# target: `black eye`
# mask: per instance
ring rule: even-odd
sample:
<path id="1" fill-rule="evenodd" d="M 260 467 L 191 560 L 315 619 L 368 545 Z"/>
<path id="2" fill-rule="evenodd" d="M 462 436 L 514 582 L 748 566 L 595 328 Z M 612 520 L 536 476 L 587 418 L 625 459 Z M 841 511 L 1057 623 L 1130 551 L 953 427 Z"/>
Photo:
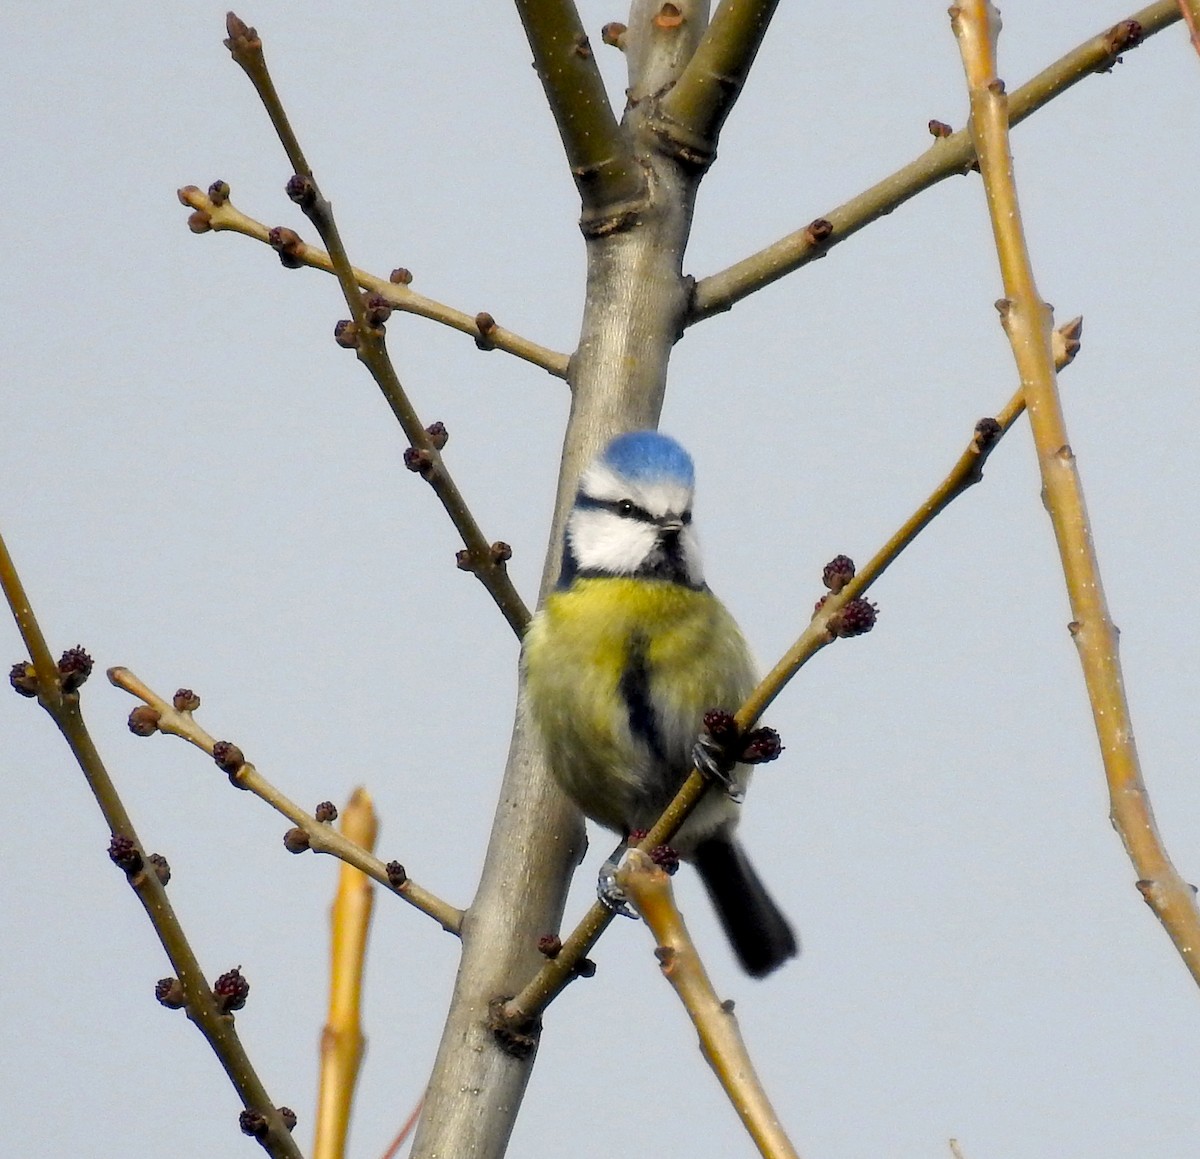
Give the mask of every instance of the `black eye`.
<path id="1" fill-rule="evenodd" d="M 689 510 L 683 513 L 680 518 L 683 525 L 686 526 L 692 522 L 692 512 Z"/>
<path id="2" fill-rule="evenodd" d="M 616 505 L 617 512 L 623 516 L 628 516 L 633 514 L 635 510 L 635 504 L 630 499 L 624 499 L 619 501 Z"/>

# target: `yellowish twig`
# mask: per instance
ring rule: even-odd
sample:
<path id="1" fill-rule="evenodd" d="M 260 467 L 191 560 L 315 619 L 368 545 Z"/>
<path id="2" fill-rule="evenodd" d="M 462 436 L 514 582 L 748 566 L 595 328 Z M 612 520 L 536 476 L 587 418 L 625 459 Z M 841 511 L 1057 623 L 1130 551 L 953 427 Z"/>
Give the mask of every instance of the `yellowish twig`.
<path id="1" fill-rule="evenodd" d="M 652 931 L 658 946 L 656 952 L 662 972 L 675 990 L 697 1030 L 703 1056 L 712 1069 L 761 1154 L 768 1159 L 799 1159 L 796 1152 L 782 1127 L 756 1073 L 730 1004 L 722 1002 L 717 996 L 675 902 L 669 876 L 645 852 L 633 851 L 618 870 L 616 881 Z"/>
<path id="2" fill-rule="evenodd" d="M 352 271 L 356 284 L 362 289 L 385 298 L 394 309 L 436 321 L 469 336 L 483 349 L 500 349 L 543 369 L 555 377 L 566 378 L 569 356 L 537 344 L 499 325 L 488 325 L 488 314 L 470 315 L 417 293 L 404 281 L 393 282 L 354 267 Z M 177 191 L 180 202 L 195 211 L 188 219 L 192 232 L 229 231 L 271 245 L 272 229 L 238 210 L 229 199 L 224 183 L 218 182 L 207 193 L 196 186 L 186 186 Z M 288 251 L 289 261 L 331 274 L 335 273 L 332 259 L 324 249 L 301 242 L 290 244 Z"/>
<path id="3" fill-rule="evenodd" d="M 328 1017 L 321 1039 L 321 1058 L 313 1159 L 343 1159 L 356 1083 L 365 1047 L 361 1024 L 362 989 L 366 949 L 375 895 L 370 879 L 348 864 L 342 863 L 331 913 L 331 961 Z M 374 851 L 378 824 L 371 797 L 364 788 L 356 788 L 341 815 L 342 835 L 365 850 Z"/>
<path id="4" fill-rule="evenodd" d="M 1193 892 L 1171 863 L 1158 833 L 1139 764 L 1118 655 L 1118 634 L 1105 600 L 1078 468 L 1069 442 L 1055 376 L 1051 345 L 1051 312 L 1037 290 L 1022 224 L 1009 148 L 1007 100 L 995 65 L 1000 16 L 989 0 L 966 0 L 950 10 L 970 93 L 971 124 L 993 228 L 1005 294 L 1000 311 L 1022 381 L 1041 474 L 1043 499 L 1050 515 L 1061 558 L 1072 615 L 1069 630 L 1077 646 L 1095 722 L 1110 795 L 1111 816 L 1138 875 L 1138 889 L 1164 925 L 1193 977 L 1200 983 L 1200 917 Z"/>
<path id="5" fill-rule="evenodd" d="M 458 935 L 463 913 L 413 882 L 396 862 L 385 863 L 369 851 L 298 806 L 262 776 L 252 764 L 244 761 L 236 747 L 216 740 L 194 720 L 193 712 L 200 699 L 184 689 L 175 695 L 181 707 L 158 695 L 127 668 L 113 667 L 106 672 L 110 682 L 140 700 L 152 711 L 150 715 L 131 716 L 131 726 L 140 725 L 135 731 L 159 732 L 180 737 L 220 761 L 220 766 L 236 787 L 249 791 L 292 821 L 303 834 L 303 839 L 288 843 L 291 848 L 331 854 L 362 872 L 434 919 L 447 931 Z M 219 743 L 224 746 L 222 752 L 214 752 Z"/>
<path id="6" fill-rule="evenodd" d="M 924 154 L 872 187 L 800 229 L 722 271 L 697 281 L 687 322 L 688 326 L 731 307 L 738 301 L 827 253 L 829 249 L 931 186 L 954 175 L 966 173 L 976 158 L 968 131 L 963 130 L 937 140 Z M 1180 19 L 1179 0 L 1160 0 L 1087 40 L 1011 94 L 1011 123 L 1017 123 L 1089 75 L 1108 70 L 1119 56 Z"/>
<path id="7" fill-rule="evenodd" d="M 1191 42 L 1196 51 L 1200 54 L 1200 0 L 1178 0 L 1181 12 L 1188 29 Z"/>

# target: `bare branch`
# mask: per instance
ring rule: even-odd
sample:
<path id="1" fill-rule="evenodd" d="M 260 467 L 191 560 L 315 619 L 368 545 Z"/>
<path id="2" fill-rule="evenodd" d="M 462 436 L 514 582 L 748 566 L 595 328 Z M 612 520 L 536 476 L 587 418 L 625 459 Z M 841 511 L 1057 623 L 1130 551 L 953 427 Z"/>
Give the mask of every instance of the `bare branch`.
<path id="1" fill-rule="evenodd" d="M 1137 887 L 1164 926 L 1194 979 L 1200 983 L 1200 914 L 1193 889 L 1180 877 L 1162 844 L 1141 772 L 1118 654 L 1118 635 L 1105 599 L 1079 472 L 1069 441 L 1054 371 L 1051 337 L 1052 313 L 1037 290 L 1020 214 L 1009 143 L 1007 100 L 995 65 L 1000 16 L 989 0 L 970 0 L 949 9 L 970 92 L 972 134 L 978 155 L 1006 298 L 998 304 L 1022 382 L 1041 473 L 1043 500 L 1054 528 L 1073 618 L 1068 629 L 1077 646 L 1096 726 L 1111 802 L 1111 817 L 1137 873 Z"/>
<path id="2" fill-rule="evenodd" d="M 465 542 L 458 559 L 459 569 L 473 572 L 487 590 L 517 636 L 522 636 L 530 615 L 507 574 L 506 563 L 512 552 L 506 543 L 487 541 L 441 458 L 440 451 L 445 442 L 444 427 L 436 434 L 421 423 L 402 385 L 386 348 L 384 324 L 392 309 L 385 297 L 359 294 L 357 276 L 341 240 L 329 201 L 322 195 L 275 90 L 257 32 L 230 12 L 227 18 L 229 37 L 224 43 L 253 84 L 275 128 L 295 173 L 287 185 L 288 195 L 310 219 L 323 240 L 353 319 L 350 323 L 340 323 L 334 332 L 340 345 L 353 348 L 372 376 L 412 445 L 405 463 L 430 484 Z M 293 236 L 282 243 L 282 257 L 292 257 L 303 243 Z"/>
<path id="3" fill-rule="evenodd" d="M 633 851 L 618 871 L 617 882 L 655 936 L 658 948 L 656 952 L 663 975 L 669 981 L 698 1031 L 701 1053 L 713 1071 L 764 1159 L 798 1159 L 797 1152 L 783 1129 L 756 1072 L 731 1006 L 719 1000 L 675 902 L 668 874 L 641 851 Z"/>
<path id="4" fill-rule="evenodd" d="M 720 128 L 737 100 L 779 0 L 722 0 L 695 52 L 676 84 L 663 97 L 659 107 L 662 123 L 656 126 L 660 134 L 684 149 L 696 164 L 707 165 L 713 160 Z"/>
<path id="5" fill-rule="evenodd" d="M 169 980 L 172 997 L 159 996 L 166 1006 L 184 1008 L 215 1054 L 246 1108 L 242 1126 L 253 1123 L 255 1135 L 269 1155 L 285 1159 L 300 1159 L 301 1154 L 281 1113 L 270 1098 L 235 1030 L 232 1008 L 223 1005 L 206 978 L 166 892 L 166 860 L 147 853 L 89 733 L 80 709 L 79 688 L 91 671 L 91 660 L 82 649 L 72 649 L 55 665 L 5 543 L 0 536 L 0 581 L 22 635 L 35 658 L 28 666 L 18 664 L 10 677 L 16 691 L 37 697 L 63 735 L 85 777 L 111 833 L 110 858 L 121 868 L 147 915 L 177 977 Z M 48 662 L 51 674 L 42 671 Z"/>
<path id="6" fill-rule="evenodd" d="M 738 301 L 803 266 L 880 217 L 886 215 L 922 191 L 951 176 L 967 172 L 976 159 L 969 132 L 962 130 L 938 139 L 924 154 L 861 194 L 755 254 L 697 283 L 687 323 L 691 324 L 731 308 Z M 1180 19 L 1179 0 L 1159 0 L 1120 23 L 1090 38 L 1010 95 L 1010 123 L 1018 123 L 1088 75 L 1109 70 L 1120 55 Z"/>
<path id="7" fill-rule="evenodd" d="M 183 738 L 212 757 L 236 787 L 248 790 L 290 820 L 305 836 L 288 844 L 294 853 L 309 849 L 319 853 L 328 853 L 348 863 L 435 920 L 448 932 L 459 935 L 463 913 L 413 882 L 395 862 L 385 863 L 369 851 L 293 802 L 244 759 L 240 750 L 227 742 L 218 742 L 194 720 L 193 713 L 200 700 L 187 690 L 180 690 L 171 702 L 156 693 L 127 668 L 114 667 L 107 670 L 108 681 L 142 701 L 154 715 L 131 716 L 131 728 L 143 736 L 158 732 Z"/>
<path id="8" fill-rule="evenodd" d="M 583 207 L 582 224 L 585 235 L 609 232 L 626 224 L 646 196 L 646 178 L 615 117 L 575 4 L 570 0 L 515 0 L 547 99 L 556 122 Z"/>
<path id="9" fill-rule="evenodd" d="M 394 309 L 436 321 L 471 337 L 481 349 L 499 349 L 540 367 L 556 377 L 565 378 L 569 361 L 568 356 L 535 343 L 498 325 L 483 332 L 478 323 L 479 314 L 471 315 L 413 291 L 407 281 L 386 279 L 352 266 L 352 275 L 357 286 L 386 300 Z M 195 211 L 188 219 L 193 232 L 229 231 L 257 240 L 280 251 L 279 231 L 242 213 L 230 202 L 228 187 L 224 182 L 215 182 L 206 192 L 195 186 L 186 186 L 177 191 L 180 202 Z M 290 239 L 285 257 L 288 265 L 300 265 L 334 274 L 334 264 L 326 250 Z M 405 271 L 396 271 L 392 278 L 406 276 Z"/>

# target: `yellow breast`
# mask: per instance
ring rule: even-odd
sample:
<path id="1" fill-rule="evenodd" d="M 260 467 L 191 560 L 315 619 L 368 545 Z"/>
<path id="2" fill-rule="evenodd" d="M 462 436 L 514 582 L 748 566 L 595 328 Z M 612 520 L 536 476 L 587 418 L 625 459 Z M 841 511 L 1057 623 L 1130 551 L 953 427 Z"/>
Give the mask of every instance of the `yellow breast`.
<path id="1" fill-rule="evenodd" d="M 701 728 L 703 712 L 715 707 L 735 710 L 755 683 L 753 663 L 737 624 L 713 594 L 669 582 L 613 578 L 586 578 L 550 596 L 529 627 L 524 648 L 526 692 L 531 713 L 541 733 L 552 771 L 566 792 L 594 819 L 619 831 L 635 823 L 647 795 L 660 796 L 670 786 L 658 787 L 664 778 L 677 785 L 691 765 L 691 748 Z M 634 662 L 641 665 L 648 705 L 652 710 L 659 756 L 631 724 L 629 705 L 622 683 Z M 656 792 L 647 794 L 649 782 L 656 782 Z"/>

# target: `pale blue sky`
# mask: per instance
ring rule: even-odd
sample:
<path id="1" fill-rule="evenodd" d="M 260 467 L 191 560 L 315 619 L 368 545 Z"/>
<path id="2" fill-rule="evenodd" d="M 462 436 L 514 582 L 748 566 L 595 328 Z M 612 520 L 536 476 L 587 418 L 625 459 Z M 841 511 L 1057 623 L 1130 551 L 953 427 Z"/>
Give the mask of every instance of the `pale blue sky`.
<path id="1" fill-rule="evenodd" d="M 1 526 L 55 649 L 85 643 L 101 668 L 124 663 L 165 694 L 187 684 L 204 697 L 199 719 L 304 804 L 370 787 L 382 816 L 381 852 L 457 905 L 470 900 L 512 722 L 516 644 L 479 586 L 453 568 L 454 534 L 424 485 L 401 467 L 404 441 L 366 374 L 330 337 L 345 309 L 331 278 L 282 269 L 267 248 L 230 235 L 191 236 L 174 189 L 224 178 L 245 213 L 312 233 L 282 190 L 290 170 L 249 85 L 223 49 L 223 7 L 186 4 L 10 5 L 4 21 L 0 302 L 9 330 L 0 408 Z M 686 868 L 679 895 L 721 990 L 731 998 L 782 1118 L 805 1159 L 930 1159 L 958 1136 L 969 1159 L 1190 1159 L 1199 1142 L 1200 995 L 1142 900 L 1107 814 L 1106 796 L 1027 428 L 1021 423 L 990 459 L 986 479 L 937 522 L 876 589 L 878 630 L 823 652 L 770 712 L 788 751 L 756 779 L 743 830 L 758 867 L 803 936 L 804 955 L 761 984 L 740 975 Z M 940 478 L 981 418 L 1007 401 L 1016 379 L 992 303 L 1001 293 L 977 177 L 948 181 L 783 282 L 689 333 L 676 349 L 663 425 L 695 453 L 707 574 L 767 663 L 800 631 L 834 553 L 865 560 Z M 1161 826 L 1184 877 L 1200 879 L 1200 784 L 1194 772 L 1200 672 L 1190 634 L 1198 553 L 1195 442 L 1199 60 L 1177 25 L 1016 130 L 1017 174 L 1040 287 L 1062 318 L 1085 315 L 1085 349 L 1062 383 L 1122 649 L 1141 753 Z M 411 268 L 420 291 L 568 351 L 577 331 L 584 265 L 574 190 L 511 4 L 258 3 L 238 12 L 263 33 L 275 77 L 357 265 Z M 139 906 L 107 859 L 105 826 L 53 725 L 30 702 L 0 695 L 0 757 L 9 814 L 0 878 L 3 1151 L 16 1156 L 246 1154 L 232 1091 L 196 1031 L 152 999 L 167 965 Z M 927 148 L 930 117 L 962 126 L 967 102 L 944 4 L 782 5 L 701 193 L 687 271 L 707 275 L 827 211 Z M 300 1113 L 299 1139 L 310 1141 L 332 862 L 283 852 L 284 823 L 180 742 L 128 735 L 128 699 L 97 676 L 84 694 L 88 720 L 146 843 L 172 861 L 171 895 L 211 976 L 240 963 L 253 989 L 238 1024 L 273 1097 Z M 635 923 L 621 922 L 596 950 L 599 972 L 553 1006 L 512 1154 L 722 1156 L 751 1153 Z M 447 459 L 489 537 L 511 541 L 516 584 L 534 598 L 568 401 L 561 381 L 428 322 L 397 316 L 388 327 L 400 374 L 422 416 L 448 424 Z M 456 964 L 456 942 L 398 901 L 379 899 L 365 1013 L 370 1042 L 351 1154 L 376 1157 L 422 1090 Z M 1001 69 L 1011 88 L 1127 9 L 1070 0 L 1006 5 Z M 580 5 L 613 94 L 624 85 L 621 57 L 598 39 L 621 5 Z M 23 654 L 16 629 L 0 620 L 5 665 Z M 593 879 L 589 863 L 568 909 L 581 914 Z"/>

